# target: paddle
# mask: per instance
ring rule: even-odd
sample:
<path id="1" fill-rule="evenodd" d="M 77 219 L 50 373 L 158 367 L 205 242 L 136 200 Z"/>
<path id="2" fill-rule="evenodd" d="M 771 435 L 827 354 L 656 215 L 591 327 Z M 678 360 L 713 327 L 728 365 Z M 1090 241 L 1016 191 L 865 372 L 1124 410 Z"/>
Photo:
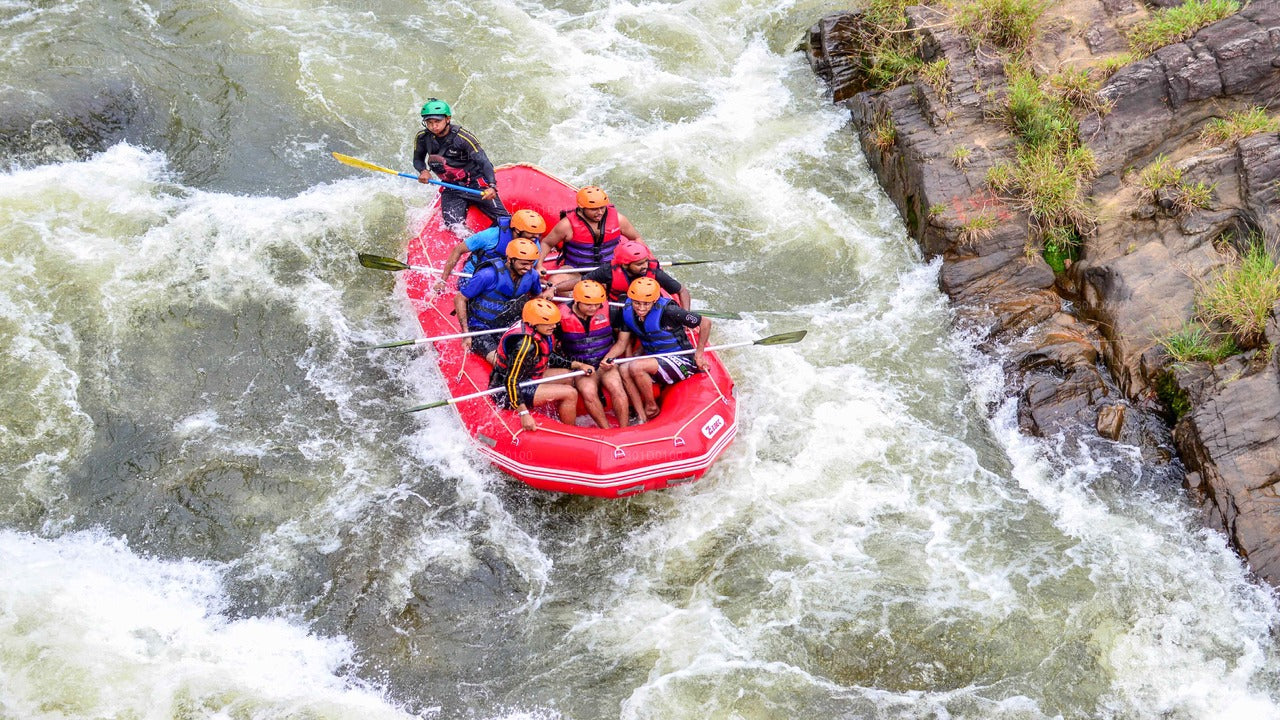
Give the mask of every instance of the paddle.
<path id="1" fill-rule="evenodd" d="M 419 181 L 419 176 L 414 174 L 400 172 L 373 164 L 363 160 L 335 152 L 331 152 L 332 156 L 338 161 L 351 166 L 373 171 L 381 172 Z M 477 196 L 483 196 L 483 191 L 433 179 L 428 179 L 427 183 L 466 193 Z"/>
<path id="2" fill-rule="evenodd" d="M 741 319 L 740 314 L 735 312 L 721 312 L 698 310 L 691 311 L 712 318 L 737 320 Z M 552 299 L 557 302 L 564 303 L 574 302 L 572 297 L 555 296 Z M 611 302 L 607 303 L 612 307 L 622 307 L 626 304 L 622 302 Z"/>
<path id="3" fill-rule="evenodd" d="M 430 273 L 440 273 L 439 269 L 426 266 L 410 265 L 392 258 L 364 253 L 357 253 L 360 264 L 366 268 L 389 271 L 413 270 Z M 711 318 L 736 320 L 741 319 L 740 313 L 732 312 L 722 312 L 694 310 L 700 314 Z M 472 273 L 460 272 L 453 272 L 452 276 L 463 277 L 471 277 Z M 554 300 L 558 302 L 572 302 L 572 297 L 555 297 Z M 624 303 L 614 302 L 610 306 L 621 307 Z"/>
<path id="4" fill-rule="evenodd" d="M 401 412 L 405 414 L 432 409 L 498 393 L 505 390 L 505 385 L 466 395 L 407 408 Z M 584 375 L 585 371 L 580 370 L 541 378 L 518 383 L 522 387 L 528 387 L 556 380 Z"/>
<path id="5" fill-rule="evenodd" d="M 768 346 L 797 343 L 805 337 L 807 330 L 802 330 L 778 334 L 754 340 L 706 347 L 704 351 L 714 351 L 755 345 Z M 628 357 L 616 358 L 611 362 L 619 364 L 645 359 L 691 354 L 695 353 L 696 349 L 684 350 Z"/>
<path id="6" fill-rule="evenodd" d="M 423 344 L 440 341 L 478 336 L 481 335 L 502 333 L 510 328 L 498 328 L 459 333 L 430 337 L 388 342 L 375 345 L 356 348 L 360 350 L 370 350 Z"/>
<path id="7" fill-rule="evenodd" d="M 772 346 L 799 342 L 807 333 L 807 329 L 769 336 L 752 341 L 725 344 L 704 348 L 704 352 L 757 345 Z M 497 393 L 506 390 L 501 386 L 483 391 L 415 406 L 401 412 L 406 414 L 440 407 Z M 654 358 L 694 353 L 695 349 L 684 350 L 622 358 L 616 358 L 612 361 L 617 364 L 650 358 Z M 518 383 L 522 388 L 561 379 L 583 375 L 585 371 L 575 371 L 571 372 Z"/>
<path id="8" fill-rule="evenodd" d="M 599 269 L 600 265 L 595 267 L 583 267 L 579 268 L 571 267 L 563 267 L 546 270 L 548 274 L 554 274 L 558 273 L 571 274 L 587 273 Z M 681 266 L 703 264 L 717 262 L 717 260 L 705 259 L 701 260 L 690 260 L 667 262 L 659 262 L 660 267 L 664 267 Z"/>
<path id="9" fill-rule="evenodd" d="M 413 270 L 430 273 L 439 273 L 440 269 L 427 266 L 411 265 L 392 258 L 364 253 L 357 253 L 360 264 L 366 268 L 389 271 Z M 471 277 L 472 273 L 460 272 L 453 272 L 452 276 Z"/>

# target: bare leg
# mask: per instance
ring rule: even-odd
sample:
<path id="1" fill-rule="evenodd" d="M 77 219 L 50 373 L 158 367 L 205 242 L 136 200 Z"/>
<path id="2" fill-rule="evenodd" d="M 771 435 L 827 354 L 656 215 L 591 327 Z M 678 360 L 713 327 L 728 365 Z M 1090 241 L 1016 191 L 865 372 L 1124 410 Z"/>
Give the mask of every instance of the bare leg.
<path id="1" fill-rule="evenodd" d="M 596 375 L 590 376 L 580 376 L 576 378 L 575 384 L 582 398 L 583 403 L 586 410 L 598 427 L 603 428 L 609 428 L 603 405 L 600 400 L 599 393 L 599 387 Z"/>
<path id="2" fill-rule="evenodd" d="M 578 393 L 571 383 L 572 378 L 567 378 L 562 382 L 551 382 L 538 385 L 535 391 L 534 398 L 535 406 L 554 403 L 558 403 L 558 409 L 561 423 L 572 425 L 576 422 L 576 412 Z"/>
<path id="3" fill-rule="evenodd" d="M 638 390 L 636 382 L 632 374 L 632 369 L 629 364 L 622 368 L 621 373 L 623 377 L 624 386 L 629 402 L 629 406 L 635 409 L 639 423 L 643 423 L 647 421 L 647 416 L 643 410 L 643 402 Z"/>
<path id="4" fill-rule="evenodd" d="M 614 366 L 603 371 L 601 382 L 609 396 L 613 406 L 613 411 L 619 422 L 619 427 L 629 427 L 630 404 L 628 395 L 624 385 L 623 372 Z"/>
<path id="5" fill-rule="evenodd" d="M 636 408 L 643 411 L 644 418 L 651 418 L 657 415 L 659 411 L 654 394 L 651 373 L 657 371 L 657 360 L 645 359 L 632 363 L 631 373 L 641 402 Z"/>

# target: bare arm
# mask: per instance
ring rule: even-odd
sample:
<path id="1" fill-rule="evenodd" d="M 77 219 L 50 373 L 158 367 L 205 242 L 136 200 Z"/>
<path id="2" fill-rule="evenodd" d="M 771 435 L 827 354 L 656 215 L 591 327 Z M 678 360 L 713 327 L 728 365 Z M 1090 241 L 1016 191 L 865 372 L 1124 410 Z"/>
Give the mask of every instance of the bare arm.
<path id="1" fill-rule="evenodd" d="M 540 248 L 541 254 L 539 264 L 554 250 L 558 248 L 566 240 L 572 235 L 572 230 L 568 218 L 562 218 L 554 225 L 549 233 L 541 239 Z"/>
<path id="2" fill-rule="evenodd" d="M 451 250 L 443 265 L 440 282 L 440 285 L 445 284 L 464 253 L 468 251 L 467 243 L 464 241 L 456 244 Z"/>
<path id="3" fill-rule="evenodd" d="M 612 360 L 623 355 L 626 351 L 631 339 L 629 331 L 625 330 L 619 332 L 618 337 L 602 359 L 601 364 L 611 363 Z"/>
<path id="4" fill-rule="evenodd" d="M 467 298 L 461 293 L 457 293 L 454 297 L 454 307 L 460 331 L 464 333 L 468 331 Z"/>
<path id="5" fill-rule="evenodd" d="M 619 228 L 622 235 L 628 239 L 634 241 L 643 242 L 638 232 L 625 216 L 620 213 L 618 215 Z"/>

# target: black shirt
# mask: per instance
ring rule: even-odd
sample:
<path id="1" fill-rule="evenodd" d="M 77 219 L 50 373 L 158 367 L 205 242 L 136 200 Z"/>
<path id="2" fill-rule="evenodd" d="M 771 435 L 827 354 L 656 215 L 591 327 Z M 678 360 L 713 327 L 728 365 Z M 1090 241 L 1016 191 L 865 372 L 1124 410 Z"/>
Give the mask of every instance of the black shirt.
<path id="1" fill-rule="evenodd" d="M 482 178 L 488 187 L 496 186 L 493 166 L 476 137 L 461 126 L 451 123 L 449 131 L 442 137 L 438 137 L 424 128 L 416 135 L 413 162 L 414 167 L 420 173 L 428 167 L 427 157 L 431 155 L 442 155 L 449 168 L 461 170 L 466 173 L 466 178 L 447 181 L 471 187 L 481 187 L 477 181 Z M 438 163 L 430 163 L 431 171 L 445 179 L 446 167 Z"/>

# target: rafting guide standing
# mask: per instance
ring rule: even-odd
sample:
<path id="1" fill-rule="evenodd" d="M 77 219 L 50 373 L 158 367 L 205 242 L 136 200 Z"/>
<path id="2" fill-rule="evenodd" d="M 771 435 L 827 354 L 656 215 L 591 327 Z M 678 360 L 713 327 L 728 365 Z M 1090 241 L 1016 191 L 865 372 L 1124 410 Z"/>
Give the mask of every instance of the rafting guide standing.
<path id="1" fill-rule="evenodd" d="M 445 182 L 482 191 L 479 197 L 461 191 L 447 188 L 443 189 L 440 195 L 442 223 L 460 238 L 468 235 L 465 221 L 468 205 L 474 205 L 497 224 L 501 218 L 510 216 L 498 196 L 493 165 L 474 135 L 459 125 L 452 123 L 452 111 L 448 103 L 431 97 L 421 108 L 422 128 L 416 135 L 413 164 L 419 175 L 419 183 L 428 183 L 433 172 Z"/>

